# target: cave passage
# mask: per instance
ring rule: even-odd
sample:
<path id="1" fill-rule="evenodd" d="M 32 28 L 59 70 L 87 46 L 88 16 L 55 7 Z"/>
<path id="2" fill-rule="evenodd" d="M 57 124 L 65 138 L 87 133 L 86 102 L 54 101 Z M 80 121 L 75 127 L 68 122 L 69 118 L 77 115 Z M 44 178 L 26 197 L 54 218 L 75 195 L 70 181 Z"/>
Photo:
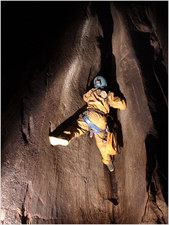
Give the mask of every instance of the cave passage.
<path id="1" fill-rule="evenodd" d="M 2 214 L 0 219 L 2 224 L 143 224 L 168 224 L 168 146 L 167 113 L 168 75 L 167 66 L 168 47 L 167 43 L 168 37 L 168 2 L 41 2 L 6 2 L 1 2 L 2 10 L 2 131 L 1 187 L 2 197 Z M 67 146 L 51 146 L 49 142 L 49 132 L 53 131 L 58 132 L 73 123 L 86 108 L 83 96 L 93 85 L 93 79 L 98 75 L 104 76 L 108 83 L 108 89 L 118 96 L 124 98 L 127 104 L 127 110 L 121 111 L 112 108 L 110 114 L 114 119 L 109 121 L 110 127 L 115 130 L 118 143 L 118 153 L 114 158 L 115 171 L 111 174 L 103 164 L 100 154 L 94 140 L 86 134 L 74 140 Z"/>

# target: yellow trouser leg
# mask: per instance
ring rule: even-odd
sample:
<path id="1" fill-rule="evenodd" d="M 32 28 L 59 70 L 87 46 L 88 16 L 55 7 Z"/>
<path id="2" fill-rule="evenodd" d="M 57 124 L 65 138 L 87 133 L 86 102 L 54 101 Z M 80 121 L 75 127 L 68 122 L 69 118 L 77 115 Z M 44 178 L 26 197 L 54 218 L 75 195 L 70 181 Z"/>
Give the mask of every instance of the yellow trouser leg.
<path id="1" fill-rule="evenodd" d="M 102 158 L 102 162 L 107 165 L 108 164 L 110 164 L 112 162 L 111 157 L 111 156 L 106 153 L 106 140 L 104 140 L 104 132 L 100 132 L 102 133 L 95 133 L 94 137 L 95 135 L 96 144 L 100 151 Z"/>
<path id="2" fill-rule="evenodd" d="M 85 134 L 88 130 L 89 132 L 88 124 L 82 119 L 84 118 L 79 118 L 74 125 L 73 125 L 69 127 L 65 130 L 62 132 L 67 135 L 68 135 L 69 139 L 70 142 L 73 138 L 80 137 L 78 136 Z"/>
<path id="3" fill-rule="evenodd" d="M 110 154 L 107 154 L 107 147 L 106 149 L 107 145 L 107 141 L 105 140 L 104 139 L 104 133 L 105 133 L 104 131 L 99 133 L 94 133 L 95 138 L 96 142 L 96 144 L 98 148 L 100 151 L 102 158 L 102 162 L 107 165 L 107 164 L 111 164 L 112 162 Z M 89 113 L 89 117 L 92 122 L 102 129 L 105 130 L 107 125 L 107 118 L 104 116 L 100 114 L 93 111 L 90 111 Z"/>
<path id="4" fill-rule="evenodd" d="M 101 133 L 94 133 L 95 138 L 97 146 L 100 151 L 102 158 L 103 163 L 107 165 L 107 164 L 111 164 L 112 160 L 110 155 L 115 155 L 116 153 L 116 148 L 115 150 L 113 146 L 114 151 L 108 151 L 107 145 L 107 141 L 105 140 L 104 139 L 104 132 L 99 132 Z M 62 137 L 62 134 L 66 134 L 68 137 L 69 141 L 86 133 L 89 129 L 88 125 L 84 120 L 83 118 L 79 118 L 76 122 L 76 123 L 70 126 L 63 131 L 61 135 Z M 103 129 L 105 129 L 107 124 L 106 118 L 103 116 L 94 112 L 90 112 L 90 121 L 91 119 L 93 123 L 97 124 L 97 126 Z M 114 140 L 114 137 L 113 135 L 113 139 Z M 109 153 L 111 154 L 106 154 Z M 115 142 L 113 141 L 113 143 Z"/>

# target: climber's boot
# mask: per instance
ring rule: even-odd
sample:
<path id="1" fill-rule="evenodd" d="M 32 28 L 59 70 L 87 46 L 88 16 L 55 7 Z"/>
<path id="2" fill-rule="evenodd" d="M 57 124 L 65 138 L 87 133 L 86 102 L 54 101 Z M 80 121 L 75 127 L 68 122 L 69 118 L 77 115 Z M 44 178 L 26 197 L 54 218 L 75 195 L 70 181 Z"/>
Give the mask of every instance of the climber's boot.
<path id="1" fill-rule="evenodd" d="M 111 164 L 106 164 L 107 167 L 110 172 L 113 172 L 114 171 L 114 167 L 113 163 L 109 163 Z"/>
<path id="2" fill-rule="evenodd" d="M 49 140 L 51 145 L 54 146 L 58 145 L 67 146 L 69 143 L 68 136 L 67 138 L 65 134 L 64 136 L 55 137 L 53 136 L 49 136 Z"/>

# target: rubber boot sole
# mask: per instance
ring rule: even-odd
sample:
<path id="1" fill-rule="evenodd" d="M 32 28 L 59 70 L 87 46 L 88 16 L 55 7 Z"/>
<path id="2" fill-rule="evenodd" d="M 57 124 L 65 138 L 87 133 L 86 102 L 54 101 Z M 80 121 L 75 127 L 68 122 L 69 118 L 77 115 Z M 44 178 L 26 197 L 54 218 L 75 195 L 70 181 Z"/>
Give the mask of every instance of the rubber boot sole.
<path id="1" fill-rule="evenodd" d="M 69 144 L 68 140 L 60 138 L 54 137 L 50 137 L 49 135 L 49 140 L 51 145 L 54 146 L 58 145 L 67 146 Z"/>

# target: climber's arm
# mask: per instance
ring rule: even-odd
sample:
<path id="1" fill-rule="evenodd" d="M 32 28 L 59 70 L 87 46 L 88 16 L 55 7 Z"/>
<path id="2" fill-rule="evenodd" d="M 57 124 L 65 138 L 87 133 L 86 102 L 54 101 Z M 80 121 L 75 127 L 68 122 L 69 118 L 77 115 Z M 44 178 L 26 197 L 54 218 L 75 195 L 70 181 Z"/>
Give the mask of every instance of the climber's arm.
<path id="1" fill-rule="evenodd" d="M 113 92 L 109 92 L 108 97 L 108 102 L 111 107 L 116 108 L 121 110 L 125 110 L 126 108 L 126 104 L 124 100 L 125 99 L 122 99 L 116 96 L 115 97 Z"/>
<path id="2" fill-rule="evenodd" d="M 86 102 L 88 102 L 88 100 L 91 95 L 91 94 L 95 89 L 96 88 L 92 88 L 92 89 L 88 91 L 88 92 L 83 95 L 83 100 Z"/>

